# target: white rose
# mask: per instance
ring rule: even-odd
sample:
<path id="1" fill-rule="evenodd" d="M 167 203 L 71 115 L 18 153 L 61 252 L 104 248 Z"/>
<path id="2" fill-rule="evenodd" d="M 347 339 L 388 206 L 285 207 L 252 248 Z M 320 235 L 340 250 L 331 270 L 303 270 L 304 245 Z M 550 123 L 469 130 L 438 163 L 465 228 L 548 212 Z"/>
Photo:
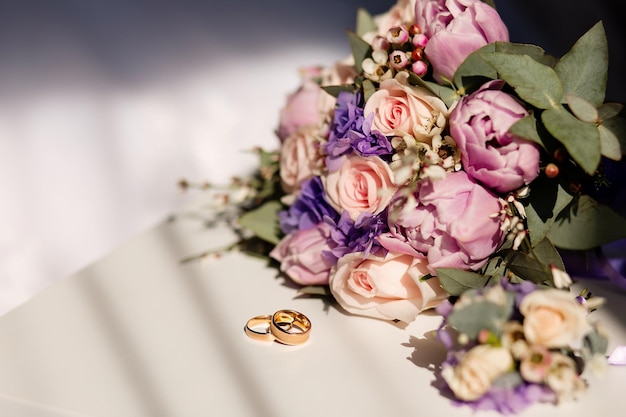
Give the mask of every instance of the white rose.
<path id="1" fill-rule="evenodd" d="M 576 301 L 574 297 L 567 291 L 555 289 L 534 291 L 526 296 L 520 304 L 519 308 L 524 317 L 523 325 L 524 329 L 524 335 L 530 344 L 537 344 L 551 348 L 571 346 L 579 343 L 584 334 L 590 330 L 590 326 L 587 320 L 587 309 Z"/>
<path id="2" fill-rule="evenodd" d="M 486 393 L 491 387 L 494 380 L 512 369 L 513 365 L 513 359 L 509 351 L 505 348 L 488 345 L 478 345 L 469 350 L 456 367 L 447 367 L 442 370 L 442 376 L 450 388 L 458 399 L 466 401 L 473 401 L 478 399 Z"/>

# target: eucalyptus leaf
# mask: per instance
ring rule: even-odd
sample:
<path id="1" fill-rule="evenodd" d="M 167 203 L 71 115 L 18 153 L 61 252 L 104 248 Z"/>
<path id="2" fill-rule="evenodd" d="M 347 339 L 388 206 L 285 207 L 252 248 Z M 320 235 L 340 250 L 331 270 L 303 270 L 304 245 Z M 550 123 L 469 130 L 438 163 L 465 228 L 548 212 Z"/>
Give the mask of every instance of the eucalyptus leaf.
<path id="1" fill-rule="evenodd" d="M 239 225 L 253 232 L 258 237 L 266 241 L 277 245 L 280 241 L 278 223 L 278 212 L 284 208 L 279 201 L 273 200 L 267 202 L 255 209 L 249 211 L 240 216 L 238 220 Z"/>
<path id="2" fill-rule="evenodd" d="M 356 30 L 356 34 L 361 37 L 365 34 L 376 30 L 377 26 L 372 16 L 366 9 L 362 8 L 358 8 L 357 11 Z"/>
<path id="3" fill-rule="evenodd" d="M 348 37 L 355 65 L 355 69 L 357 73 L 362 73 L 362 64 L 363 60 L 370 56 L 372 51 L 371 45 L 364 40 L 358 35 L 352 31 L 348 31 Z"/>
<path id="4" fill-rule="evenodd" d="M 626 119 L 619 116 L 617 116 L 602 121 L 601 128 L 605 129 L 612 133 L 616 137 L 619 142 L 622 154 L 626 156 Z"/>
<path id="5" fill-rule="evenodd" d="M 586 195 L 581 195 L 579 199 L 573 204 L 569 210 L 565 210 L 561 213 L 553 224 L 547 235 L 550 240 L 557 248 L 573 250 L 588 250 L 626 237 L 626 219 L 618 214 L 609 207 L 600 203 Z"/>
<path id="6" fill-rule="evenodd" d="M 532 281 L 533 283 L 540 284 L 552 281 L 552 274 L 548 264 L 542 262 L 533 256 L 527 254 L 520 251 L 515 251 L 511 250 L 507 257 L 507 266 L 513 273 L 524 280 Z"/>
<path id="7" fill-rule="evenodd" d="M 465 87 L 464 79 L 479 76 L 489 79 L 493 79 L 497 78 L 497 71 L 483 59 L 481 55 L 483 53 L 495 52 L 496 43 L 490 43 L 469 54 L 457 69 L 454 75 L 454 83 L 458 88 Z"/>
<path id="8" fill-rule="evenodd" d="M 460 97 L 454 89 L 429 81 L 425 81 L 424 83 L 428 89 L 432 91 L 432 92 L 440 97 L 444 102 L 449 109 L 455 101 L 456 102 Z"/>
<path id="9" fill-rule="evenodd" d="M 598 120 L 599 116 L 598 112 L 595 106 L 583 99 L 579 97 L 569 94 L 567 94 L 565 98 L 571 112 L 580 120 L 584 122 L 590 123 L 594 123 Z"/>
<path id="10" fill-rule="evenodd" d="M 376 88 L 371 80 L 367 79 L 365 80 L 364 80 L 362 84 L 363 88 L 364 100 L 366 101 L 376 92 Z"/>
<path id="11" fill-rule="evenodd" d="M 437 268 L 436 272 L 442 286 L 450 295 L 459 295 L 468 289 L 474 289 L 483 288 L 489 281 L 491 277 L 474 272 L 453 268 Z"/>
<path id="12" fill-rule="evenodd" d="M 561 83 L 555 71 L 550 67 L 534 60 L 530 57 L 526 55 L 520 55 L 497 52 L 490 53 L 481 53 L 482 58 L 496 70 L 499 77 L 506 81 L 516 92 L 523 100 L 540 109 L 548 109 L 560 103 L 563 95 L 563 91 Z"/>
<path id="13" fill-rule="evenodd" d="M 560 141 L 567 150 L 570 155 L 586 172 L 591 175 L 595 172 L 601 159 L 600 138 L 600 134 L 598 130 L 594 125 L 580 121 L 560 106 L 546 110 L 542 114 L 542 120 L 546 128 L 556 139 Z"/>
<path id="14" fill-rule="evenodd" d="M 546 60 L 546 57 L 544 49 L 536 45 L 519 43 L 503 42 L 495 42 L 495 52 L 500 52 L 508 54 L 526 55 L 530 57 L 534 60 L 538 62 L 546 65 L 553 62 L 553 56 Z"/>
<path id="15" fill-rule="evenodd" d="M 529 197 L 523 201 L 525 208 L 527 218 L 526 220 L 532 248 L 543 241 L 559 213 L 568 206 L 574 197 L 566 190 L 558 179 L 551 179 L 544 176 L 541 176 L 531 183 L 531 191 Z"/>
<path id="16" fill-rule="evenodd" d="M 478 301 L 455 310 L 448 316 L 447 322 L 461 333 L 465 334 L 471 339 L 476 339 L 480 331 L 485 329 L 497 335 L 502 333 L 503 326 L 510 314 L 510 309 L 509 305 L 500 305 L 492 302 L 484 301 L 482 302 Z"/>
<path id="17" fill-rule="evenodd" d="M 604 336 L 594 330 L 587 333 L 584 337 L 583 341 L 584 345 L 589 351 L 590 355 L 600 354 L 598 355 L 603 355 L 607 352 L 608 346 L 608 339 Z"/>
<path id="18" fill-rule="evenodd" d="M 612 118 L 619 115 L 619 114 L 623 109 L 624 105 L 620 103 L 614 102 L 604 103 L 597 108 L 598 112 L 598 116 L 600 120 L 604 120 Z"/>
<path id="19" fill-rule="evenodd" d="M 325 91 L 329 94 L 336 98 L 337 98 L 340 93 L 344 91 L 351 92 L 353 92 L 356 88 L 354 84 L 344 84 L 342 85 L 322 86 L 321 89 Z"/>
<path id="20" fill-rule="evenodd" d="M 624 152 L 624 148 L 617 137 L 607 128 L 603 125 L 598 125 L 600 136 L 601 154 L 608 158 L 616 161 L 620 160 Z"/>
<path id="21" fill-rule="evenodd" d="M 555 70 L 561 80 L 565 94 L 571 94 L 584 99 L 597 107 L 604 102 L 608 73 L 608 46 L 603 24 L 600 21 L 584 34 L 560 60 L 555 66 Z"/>
<path id="22" fill-rule="evenodd" d="M 509 132 L 516 136 L 533 142 L 541 146 L 545 149 L 546 147 L 541 138 L 538 132 L 537 127 L 537 121 L 534 114 L 530 114 L 516 121 L 509 129 Z"/>

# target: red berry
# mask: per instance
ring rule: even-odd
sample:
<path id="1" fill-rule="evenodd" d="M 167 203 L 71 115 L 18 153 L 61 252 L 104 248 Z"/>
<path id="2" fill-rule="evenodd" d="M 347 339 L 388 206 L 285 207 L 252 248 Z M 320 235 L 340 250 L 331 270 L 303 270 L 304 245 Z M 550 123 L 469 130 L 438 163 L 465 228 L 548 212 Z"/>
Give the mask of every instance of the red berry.
<path id="1" fill-rule="evenodd" d="M 554 178 L 559 175 L 559 169 L 557 165 L 553 163 L 548 163 L 545 168 L 545 175 L 549 178 Z"/>

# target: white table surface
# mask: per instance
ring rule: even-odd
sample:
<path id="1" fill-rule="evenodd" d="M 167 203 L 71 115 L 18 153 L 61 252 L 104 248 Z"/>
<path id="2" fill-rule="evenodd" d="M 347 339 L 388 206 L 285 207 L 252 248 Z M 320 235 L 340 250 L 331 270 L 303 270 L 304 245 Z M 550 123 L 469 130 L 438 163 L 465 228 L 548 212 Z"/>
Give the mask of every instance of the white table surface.
<path id="1" fill-rule="evenodd" d="M 260 259 L 233 252 L 213 262 L 180 264 L 183 257 L 233 241 L 233 235 L 226 227 L 206 228 L 201 217 L 185 214 L 134 237 L 91 266 L 51 286 L 26 303 L 0 318 L 0 415 L 14 417 L 98 416 L 103 417 L 312 416 L 472 416 L 469 408 L 456 408 L 433 387 L 434 376 L 430 367 L 443 356 L 443 349 L 429 334 L 441 323 L 437 315 L 424 314 L 406 328 L 388 322 L 351 316 L 317 298 L 301 298 Z M 621 401 L 626 383 L 626 367 L 613 366 L 602 378 L 589 375 L 590 388 L 583 400 L 558 406 L 535 405 L 521 416 L 623 416 Z M 243 333 L 243 325 L 253 316 L 270 313 L 283 308 L 298 309 L 312 320 L 312 332 L 309 341 L 299 347 L 253 341 Z M 626 342 L 626 319 L 622 311 L 626 295 L 606 282 L 584 282 L 596 295 L 607 297 L 610 303 L 593 314 L 612 332 L 609 349 Z M 485 412 L 477 415 L 491 416 L 496 414 Z"/>

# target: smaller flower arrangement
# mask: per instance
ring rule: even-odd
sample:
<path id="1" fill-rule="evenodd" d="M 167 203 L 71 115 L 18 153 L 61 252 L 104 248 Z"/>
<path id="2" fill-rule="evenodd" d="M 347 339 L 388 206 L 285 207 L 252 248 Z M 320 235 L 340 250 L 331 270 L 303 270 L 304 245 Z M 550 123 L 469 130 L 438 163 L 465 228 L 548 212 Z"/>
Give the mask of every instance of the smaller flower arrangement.
<path id="1" fill-rule="evenodd" d="M 465 291 L 454 303 L 447 301 L 438 306 L 437 311 L 445 318 L 438 332 L 438 338 L 448 350 L 447 358 L 442 365 L 440 373 L 441 390 L 453 396 L 459 404 L 466 404 L 477 410 L 492 409 L 504 414 L 514 414 L 537 402 L 559 402 L 575 399 L 586 390 L 587 384 L 582 375 L 584 370 L 600 371 L 606 364 L 604 356 L 607 346 L 607 336 L 603 335 L 600 327 L 589 319 L 588 313 L 604 302 L 601 298 L 586 298 L 584 293 L 576 297 L 566 290 L 536 286 L 528 281 L 515 284 L 503 279 L 497 283 L 478 289 Z"/>

